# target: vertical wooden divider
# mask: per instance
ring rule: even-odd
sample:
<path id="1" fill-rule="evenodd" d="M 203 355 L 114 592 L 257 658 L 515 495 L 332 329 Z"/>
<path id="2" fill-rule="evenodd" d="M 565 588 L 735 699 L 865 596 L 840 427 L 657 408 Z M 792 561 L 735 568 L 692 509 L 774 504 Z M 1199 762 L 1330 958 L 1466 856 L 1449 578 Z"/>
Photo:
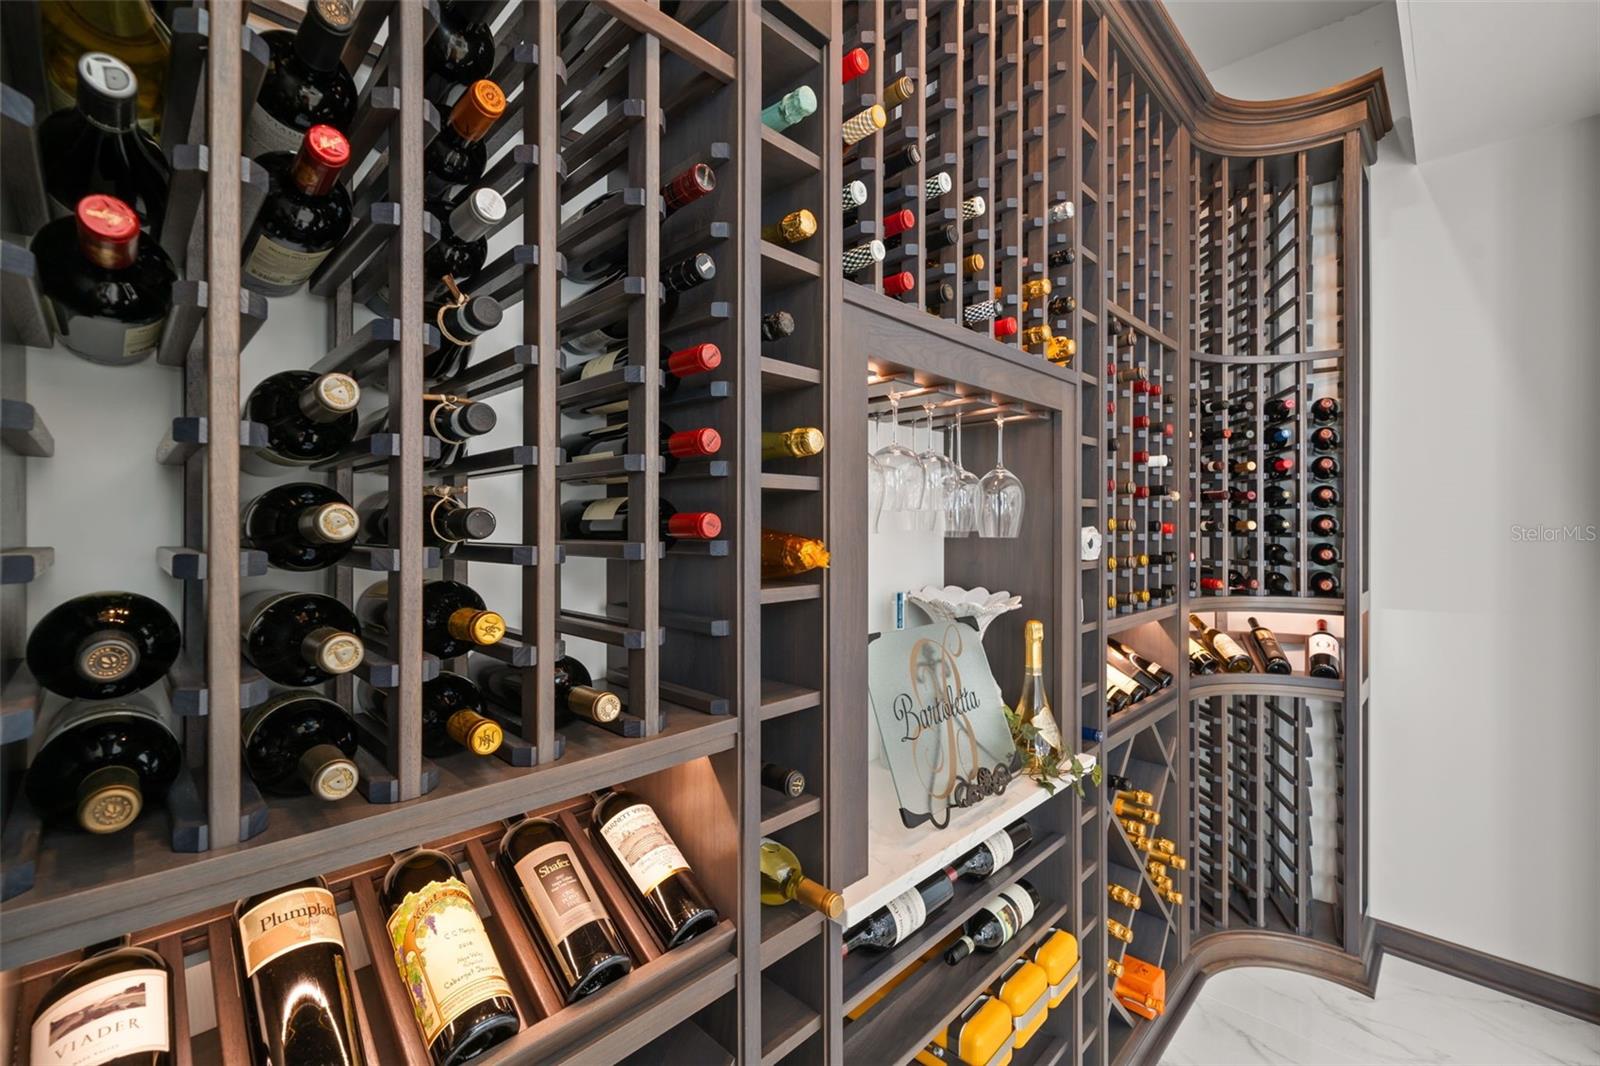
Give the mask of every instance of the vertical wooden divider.
<path id="1" fill-rule="evenodd" d="M 1365 620 L 1366 566 L 1366 410 L 1368 405 L 1366 363 L 1369 322 L 1367 316 L 1366 180 L 1360 132 L 1351 130 L 1343 137 L 1340 176 L 1341 216 L 1340 220 L 1341 306 L 1343 365 L 1340 429 L 1343 455 L 1345 553 L 1343 599 L 1345 634 L 1344 647 L 1343 760 L 1344 824 L 1342 897 L 1337 915 L 1342 922 L 1339 936 L 1347 953 L 1360 953 L 1366 890 L 1366 826 L 1365 787 L 1366 745 L 1364 685 L 1367 676 Z"/>

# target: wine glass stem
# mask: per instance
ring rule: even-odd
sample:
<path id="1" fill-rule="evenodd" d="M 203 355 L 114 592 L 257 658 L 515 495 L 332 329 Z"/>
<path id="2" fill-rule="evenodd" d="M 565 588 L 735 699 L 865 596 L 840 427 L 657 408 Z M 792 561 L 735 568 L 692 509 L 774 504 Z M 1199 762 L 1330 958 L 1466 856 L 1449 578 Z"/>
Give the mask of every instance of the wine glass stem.
<path id="1" fill-rule="evenodd" d="M 996 422 L 997 426 L 997 467 L 1004 467 L 1003 448 L 1003 432 L 1004 420 L 997 418 Z"/>

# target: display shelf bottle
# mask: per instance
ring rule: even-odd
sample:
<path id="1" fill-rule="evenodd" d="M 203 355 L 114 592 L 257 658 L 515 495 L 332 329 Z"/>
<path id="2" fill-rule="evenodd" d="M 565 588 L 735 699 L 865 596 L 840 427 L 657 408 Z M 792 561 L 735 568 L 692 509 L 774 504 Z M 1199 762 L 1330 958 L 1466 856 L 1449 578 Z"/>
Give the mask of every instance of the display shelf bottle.
<path id="1" fill-rule="evenodd" d="M 299 572 L 315 571 L 335 564 L 349 553 L 359 529 L 359 519 L 355 508 L 329 486 L 312 482 L 297 482 L 275 486 L 249 502 L 244 509 L 241 524 L 241 548 L 265 552 L 270 565 L 281 569 Z"/>
<path id="2" fill-rule="evenodd" d="M 250 896 L 234 906 L 234 924 L 248 1005 L 246 1011 L 255 1060 L 271 1064 L 322 1063 L 353 1066 L 367 1060 L 355 1011 L 353 970 L 345 946 L 335 898 L 323 878 L 317 877 Z"/>
<path id="3" fill-rule="evenodd" d="M 73 1066 L 97 1064 L 167 1066 L 178 1052 L 171 967 L 157 951 L 131 946 L 126 937 L 88 948 L 84 959 L 68 968 L 46 991 L 31 1014 L 27 1039 L 32 1064 L 58 1063 Z"/>
<path id="4" fill-rule="evenodd" d="M 624 541 L 628 539 L 629 498 L 624 495 L 593 500 L 568 500 L 561 505 L 561 535 L 563 539 L 575 541 Z M 721 517 L 710 511 L 679 512 L 668 500 L 658 500 L 658 537 L 668 548 L 682 539 L 697 540 L 712 540 L 720 535 L 722 528 Z"/>
<path id="5" fill-rule="evenodd" d="M 246 713 L 241 729 L 245 771 L 264 793 L 279 795 L 310 795 L 325 801 L 335 801 L 349 795 L 358 784 L 359 772 L 354 760 L 358 745 L 355 722 L 344 707 L 312 690 L 284 691 Z"/>
<path id="6" fill-rule="evenodd" d="M 1142 700 L 1146 693 L 1127 675 L 1108 663 L 1105 668 L 1107 680 L 1107 704 L 1106 711 L 1108 717 L 1118 714 L 1129 706 Z M 1118 695 L 1124 698 L 1120 700 L 1114 699 Z"/>
<path id="7" fill-rule="evenodd" d="M 477 756 L 488 756 L 500 749 L 504 739 L 504 729 L 487 716 L 483 692 L 467 677 L 448 671 L 441 671 L 438 676 L 422 683 L 419 713 L 423 754 L 430 758 L 440 758 L 465 750 Z M 393 695 L 390 690 L 363 685 L 360 690 L 361 707 L 380 722 L 388 722 Z"/>
<path id="8" fill-rule="evenodd" d="M 466 189 L 481 180 L 487 163 L 487 148 L 483 139 L 506 110 L 506 96 L 498 84 L 486 78 L 472 83 L 455 103 L 445 124 L 424 150 L 423 162 L 425 195 L 430 199 L 455 203 Z"/>
<path id="9" fill-rule="evenodd" d="M 613 788 L 597 796 L 593 812 L 594 835 L 640 911 L 644 913 L 669 951 L 716 926 L 718 915 L 706 900 L 687 862 L 652 807 L 628 791 Z"/>
<path id="10" fill-rule="evenodd" d="M 440 0 L 437 26 L 424 44 L 425 95 L 442 109 L 456 91 L 488 76 L 493 68 L 495 45 L 490 26 L 496 12 L 493 0 Z"/>
<path id="11" fill-rule="evenodd" d="M 1192 635 L 1188 640 L 1188 657 L 1190 665 L 1190 671 L 1192 675 L 1207 675 L 1216 673 L 1220 669 L 1220 664 L 1217 658 Z"/>
<path id="12" fill-rule="evenodd" d="M 417 503 L 422 513 L 424 544 L 449 554 L 458 544 L 491 537 L 498 525 L 494 514 L 486 508 L 469 505 L 445 486 L 425 486 Z M 358 507 L 364 537 L 370 544 L 392 544 L 389 527 L 389 493 L 383 492 L 367 497 Z"/>
<path id="13" fill-rule="evenodd" d="M 29 245 L 37 266 L 40 291 L 52 329 L 65 347 L 92 362 L 121 367 L 141 361 L 155 351 L 172 305 L 172 291 L 178 275 L 170 259 L 152 236 L 142 236 L 136 211 L 117 197 L 95 193 L 76 201 L 73 215 L 56 219 L 42 226 Z"/>
<path id="14" fill-rule="evenodd" d="M 663 421 L 658 428 L 658 453 L 662 459 L 661 473 L 668 474 L 674 471 L 681 460 L 711 458 L 719 453 L 722 442 L 720 432 L 710 427 L 676 430 Z M 629 422 L 618 422 L 563 437 L 560 444 L 568 462 L 596 461 L 625 454 L 628 446 Z M 615 478 L 594 479 L 601 482 L 624 483 L 627 477 L 619 476 Z"/>
<path id="15" fill-rule="evenodd" d="M 660 316 L 661 330 L 668 329 L 683 294 L 712 280 L 716 274 L 715 261 L 709 253 L 699 252 L 660 270 L 660 281 L 663 293 Z M 562 335 L 561 346 L 565 352 L 580 355 L 594 355 L 624 346 L 628 340 L 628 321 L 624 319 L 569 337 Z"/>
<path id="16" fill-rule="evenodd" d="M 456 658 L 476 649 L 497 644 L 506 634 L 506 620 L 497 612 L 489 610 L 481 594 L 465 583 L 452 580 L 437 579 L 424 581 L 422 587 L 421 621 L 423 652 L 443 660 Z M 383 579 L 365 588 L 357 601 L 356 614 L 364 632 L 386 642 L 393 627 L 391 617 L 393 606 L 388 579 Z"/>
<path id="17" fill-rule="evenodd" d="M 1155 680 L 1161 688 L 1170 687 L 1175 679 L 1175 675 L 1160 664 L 1139 653 L 1130 646 L 1115 637 L 1109 637 L 1107 641 L 1108 646 L 1121 655 L 1133 666 Z M 1174 557 L 1163 560 L 1168 563 L 1175 561 Z"/>
<path id="18" fill-rule="evenodd" d="M 441 224 L 441 237 L 424 251 L 424 271 L 430 294 L 436 297 L 448 290 L 444 277 L 452 278 L 456 286 L 468 287 L 487 261 L 489 236 L 506 217 L 507 208 L 503 197 L 492 187 L 473 189 L 453 205 L 444 199 L 429 200 L 424 206 Z"/>
<path id="19" fill-rule="evenodd" d="M 816 881 L 806 876 L 798 857 L 785 844 L 765 837 L 760 843 L 760 900 L 763 905 L 776 906 L 794 902 L 818 911 L 830 919 L 837 919 L 843 912 L 843 897 Z"/>
<path id="20" fill-rule="evenodd" d="M 40 686 L 67 698 L 103 700 L 129 695 L 155 683 L 170 670 L 182 649 L 182 634 L 172 614 L 156 600 L 134 593 L 109 590 L 80 596 L 57 605 L 42 617 L 29 634 L 25 652 L 28 668 Z"/>
<path id="21" fill-rule="evenodd" d="M 988 953 L 999 951 L 1024 927 L 1032 920 L 1040 898 L 1038 893 L 1028 881 L 1023 880 L 1003 890 L 990 900 L 965 924 L 962 936 L 945 951 L 944 958 L 949 965 L 957 964 L 976 951 Z"/>
<path id="22" fill-rule="evenodd" d="M 924 926 L 929 916 L 954 899 L 954 874 L 948 869 L 939 871 L 893 898 L 883 907 L 843 934 L 842 953 L 846 955 L 863 948 L 885 951 L 894 948 L 914 932 Z"/>
<path id="23" fill-rule="evenodd" d="M 819 568 L 827 568 L 830 561 L 830 553 L 822 540 L 771 529 L 763 529 L 761 535 L 761 574 L 763 581 L 795 577 Z"/>
<path id="24" fill-rule="evenodd" d="M 1271 674 L 1285 675 L 1292 672 L 1289 662 L 1272 630 L 1261 624 L 1256 617 L 1252 616 L 1247 619 L 1250 628 L 1251 636 L 1261 656 L 1264 672 Z"/>
<path id="25" fill-rule="evenodd" d="M 1022 685 L 1013 710 L 1017 719 L 1034 730 L 1033 736 L 1025 742 L 1020 735 L 1014 738 L 1029 757 L 1042 763 L 1054 756 L 1059 756 L 1063 749 L 1063 741 L 1051 707 L 1043 675 L 1044 622 L 1035 619 L 1026 622 L 1024 628 L 1024 656 Z"/>
<path id="26" fill-rule="evenodd" d="M 296 30 L 269 30 L 261 35 L 270 52 L 267 71 L 244 128 L 244 154 L 253 160 L 269 153 L 296 151 L 311 128 L 322 124 L 344 132 L 350 131 L 358 100 L 354 81 L 342 64 L 342 56 L 354 24 L 353 5 L 347 0 L 316 0 L 306 5 L 305 15 Z"/>
<path id="27" fill-rule="evenodd" d="M 763 432 L 761 436 L 761 457 L 762 461 L 771 460 L 807 458 L 821 454 L 825 446 L 825 437 L 819 428 L 802 426 L 787 430 Z"/>
<path id="28" fill-rule="evenodd" d="M 443 852 L 422 847 L 398 859 L 385 876 L 381 897 L 395 964 L 434 1066 L 465 1062 L 512 1038 L 520 1028 L 516 1005 L 472 895 L 455 863 Z"/>
<path id="29" fill-rule="evenodd" d="M 665 345 L 660 348 L 660 386 L 662 399 L 666 400 L 675 395 L 685 379 L 717 369 L 722 363 L 721 349 L 716 345 L 706 341 L 674 350 Z M 624 346 L 563 370 L 561 377 L 563 383 L 579 381 L 605 374 L 634 363 L 631 351 Z M 608 417 L 625 413 L 630 405 L 627 399 L 591 404 L 580 409 L 583 414 Z"/>
<path id="30" fill-rule="evenodd" d="M 763 762 L 760 768 L 759 778 L 763 786 L 792 798 L 802 795 L 805 790 L 805 777 L 800 771 L 770 762 Z"/>
<path id="31" fill-rule="evenodd" d="M 244 242 L 242 281 L 245 287 L 271 298 L 297 292 L 349 231 L 353 218 L 351 197 L 339 178 L 351 158 L 347 137 L 332 126 L 321 124 L 309 128 L 296 151 L 269 152 L 257 160 L 269 175 L 269 191 Z"/>
<path id="32" fill-rule="evenodd" d="M 138 80 L 137 110 L 141 127 L 153 137 L 159 136 L 166 82 L 171 64 L 171 31 L 150 0 L 82 0 L 39 5 L 40 40 L 48 105 L 51 111 L 71 107 L 76 97 L 79 59 L 87 52 L 109 53 L 127 65 Z"/>
<path id="33" fill-rule="evenodd" d="M 1137 700 L 1141 700 L 1159 692 L 1162 686 L 1156 680 L 1144 671 L 1139 669 L 1113 649 L 1107 648 L 1107 669 L 1116 670 L 1119 680 L 1124 679 L 1134 687 Z"/>
<path id="34" fill-rule="evenodd" d="M 250 391 L 244 406 L 243 418 L 265 425 L 268 444 L 245 453 L 241 461 L 248 472 L 264 475 L 278 474 L 292 468 L 334 458 L 353 441 L 360 423 L 357 408 L 362 391 L 354 378 L 342 373 L 317 374 L 306 370 L 290 370 L 271 374 Z"/>
<path id="35" fill-rule="evenodd" d="M 357 669 L 364 657 L 364 646 L 360 638 L 360 626 L 354 613 L 335 598 L 317 593 L 262 591 L 247 596 L 240 602 L 241 652 L 246 659 L 270 680 L 280 685 L 297 686 L 316 685 Z"/>
<path id="36" fill-rule="evenodd" d="M 1190 614 L 1189 620 L 1200 641 L 1209 646 L 1228 673 L 1252 672 L 1253 666 L 1249 656 L 1233 637 L 1228 634 L 1208 625 L 1197 614 Z"/>
<path id="37" fill-rule="evenodd" d="M 523 918 L 536 934 L 535 940 L 568 1004 L 591 995 L 631 971 L 633 964 L 577 850 L 556 820 L 528 816 L 510 827 L 500 840 L 495 862 L 512 888 Z"/>
<path id="38" fill-rule="evenodd" d="M 500 325 L 503 320 L 503 309 L 497 300 L 485 295 L 467 295 L 456 289 L 446 301 L 428 306 L 426 319 L 439 330 L 441 339 L 438 349 L 424 355 L 424 375 L 429 382 L 436 382 L 460 374 L 467 366 L 478 337 Z"/>
<path id="39" fill-rule="evenodd" d="M 986 879 L 1009 864 L 1015 854 L 1029 846 L 1033 840 L 1033 830 L 1031 824 L 1024 820 L 1018 820 L 985 838 L 974 849 L 955 861 L 947 870 L 953 877 L 974 881 Z"/>
<path id="40" fill-rule="evenodd" d="M 23 789 L 33 809 L 49 824 L 73 825 L 93 834 L 115 833 L 131 825 L 148 802 L 163 797 L 179 773 L 184 758 L 171 717 L 142 695 L 127 695 L 107 700 L 72 700 L 47 709 L 41 716 L 29 743 L 30 756 Z"/>
<path id="41" fill-rule="evenodd" d="M 137 214 L 146 233 L 153 239 L 161 235 L 172 171 L 157 142 L 138 125 L 138 82 L 131 68 L 112 54 L 91 50 L 77 60 L 76 104 L 48 116 L 39 127 L 39 159 L 46 192 L 55 214 L 70 214 L 83 197 L 97 193 L 119 198 Z"/>
<path id="42" fill-rule="evenodd" d="M 1312 677 L 1326 679 L 1339 679 L 1342 675 L 1342 659 L 1340 642 L 1328 629 L 1326 620 L 1318 618 L 1316 631 L 1309 635 L 1307 642 L 1308 673 Z"/>

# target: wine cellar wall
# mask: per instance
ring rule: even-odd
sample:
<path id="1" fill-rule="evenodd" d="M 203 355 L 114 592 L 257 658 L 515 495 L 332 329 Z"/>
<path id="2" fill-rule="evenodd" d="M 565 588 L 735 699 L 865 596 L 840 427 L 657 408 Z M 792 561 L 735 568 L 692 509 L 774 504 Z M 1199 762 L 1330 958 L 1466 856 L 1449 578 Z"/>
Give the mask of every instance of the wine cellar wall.
<path id="1" fill-rule="evenodd" d="M 254 960 L 235 903 L 320 878 L 350 957 L 353 1032 L 370 1061 L 424 1063 L 461 1036 L 427 1030 L 393 956 L 399 864 L 419 854 L 470 901 L 504 983 L 492 1062 L 928 1062 L 1035 953 L 1075 941 L 1076 965 L 1013 1063 L 1144 1062 L 1215 946 L 1248 929 L 1262 964 L 1341 966 L 1363 951 L 1366 578 L 1365 169 L 1389 123 L 1381 71 L 1301 100 L 1255 105 L 1217 96 L 1160 6 L 1101 0 L 559 0 L 346 0 L 104 4 L 128 15 L 99 23 L 65 0 L 3 4 L 0 368 L 3 384 L 0 778 L 0 963 L 16 1062 L 37 1059 L 29 1027 L 93 946 L 118 937 L 153 950 L 170 973 L 174 1062 L 245 1061 L 260 1054 Z M 907 573 L 1023 597 L 980 640 L 1008 702 L 1033 646 L 1066 749 L 1093 758 L 1106 782 L 1044 789 L 1023 778 L 940 828 L 880 826 L 873 799 L 886 775 L 864 693 L 881 614 L 867 547 L 887 544 L 860 455 L 910 442 L 1027 488 L 958 536 L 950 512 L 893 540 Z M 549 819 L 628 962 L 611 985 L 575 1000 L 506 841 L 526 815 Z M 52 133 L 115 98 L 136 75 L 139 129 L 95 126 L 145 155 L 117 185 Z M 947 868 L 953 893 L 884 951 L 846 946 L 868 912 Z M 1011 944 L 948 965 L 940 957 L 1002 890 L 1036 895 Z M 142 326 L 68 291 L 113 269 L 140 271 L 161 311 Z M 80 727 L 110 713 L 121 745 L 150 745 L 133 780 L 100 778 Z M 616 835 L 646 816 L 679 858 L 647 889 Z M 998 832 L 1021 841 L 1010 861 L 963 880 L 954 872 Z M 82 680 L 95 662 L 148 674 L 136 692 Z M 295 78 L 319 85 L 322 102 L 287 116 Z M 1133 974 L 1161 973 L 1160 996 L 1134 992 Z M 1118 695 L 1124 669 L 1157 686 Z M 115 320 L 116 351 L 91 349 Z"/>

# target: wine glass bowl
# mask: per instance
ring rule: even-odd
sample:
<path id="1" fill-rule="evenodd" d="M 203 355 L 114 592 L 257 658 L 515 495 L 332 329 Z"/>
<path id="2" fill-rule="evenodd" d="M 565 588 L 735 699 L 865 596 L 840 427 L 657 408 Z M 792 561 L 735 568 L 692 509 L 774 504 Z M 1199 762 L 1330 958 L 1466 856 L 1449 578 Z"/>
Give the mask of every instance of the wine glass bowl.
<path id="1" fill-rule="evenodd" d="M 876 533 L 879 529 L 880 520 L 885 501 L 886 476 L 883 466 L 873 453 L 868 452 L 866 456 L 868 466 L 867 487 L 867 503 L 869 526 L 869 532 Z"/>
<path id="2" fill-rule="evenodd" d="M 898 528 L 909 529 L 916 527 L 916 514 L 923 507 L 927 489 L 927 472 L 916 452 L 900 443 L 898 417 L 899 393 L 890 393 L 892 434 L 891 442 L 879 448 L 875 456 L 883 468 L 885 479 L 883 511 L 895 515 L 895 523 Z"/>
<path id="3" fill-rule="evenodd" d="M 953 464 L 934 446 L 933 433 L 933 414 L 934 406 L 931 402 L 923 405 L 928 421 L 928 448 L 918 455 L 928 479 L 922 507 L 917 513 L 917 528 L 924 531 L 936 531 L 945 511 L 945 489 Z"/>
<path id="4" fill-rule="evenodd" d="M 962 434 L 961 417 L 958 411 L 956 416 L 953 443 L 955 458 L 949 462 L 949 472 L 944 486 L 945 518 L 945 537 L 959 537 L 969 535 L 978 531 L 978 510 L 980 490 L 980 479 L 964 467 L 962 460 Z"/>
<path id="5" fill-rule="evenodd" d="M 978 534 L 985 538 L 1011 539 L 1019 536 L 1025 505 L 1025 491 L 1019 478 L 1003 466 L 1003 417 L 997 417 L 997 454 L 996 467 L 983 476 L 980 482 L 978 520 Z"/>

